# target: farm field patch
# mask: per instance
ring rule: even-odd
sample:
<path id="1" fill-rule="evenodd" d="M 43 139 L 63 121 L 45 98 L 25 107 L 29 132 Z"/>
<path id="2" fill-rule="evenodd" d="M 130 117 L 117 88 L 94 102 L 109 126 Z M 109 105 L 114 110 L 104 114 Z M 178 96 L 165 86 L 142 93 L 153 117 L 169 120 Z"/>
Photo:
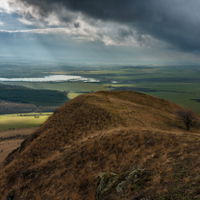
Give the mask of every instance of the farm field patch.
<path id="1" fill-rule="evenodd" d="M 82 93 L 68 93 L 68 98 L 71 99 L 72 99 L 78 96 L 84 94 Z"/>
<path id="2" fill-rule="evenodd" d="M 0 131 L 4 130 L 24 128 L 31 127 L 35 127 L 39 126 L 45 122 L 51 114 L 52 113 L 33 113 L 27 114 L 28 113 L 24 114 L 16 114 L 0 115 Z"/>

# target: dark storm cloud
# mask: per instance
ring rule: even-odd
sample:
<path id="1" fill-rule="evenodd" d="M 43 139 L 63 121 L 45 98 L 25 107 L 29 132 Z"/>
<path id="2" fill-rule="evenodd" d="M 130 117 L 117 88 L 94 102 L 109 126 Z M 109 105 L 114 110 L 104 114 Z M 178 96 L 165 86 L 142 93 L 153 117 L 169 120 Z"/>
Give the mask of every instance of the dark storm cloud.
<path id="1" fill-rule="evenodd" d="M 125 0 L 57 0 L 20 0 L 23 2 L 38 7 L 42 15 L 46 16 L 53 11 L 59 13 L 59 7 L 64 7 L 69 10 L 75 12 L 80 12 L 90 17 L 106 21 L 112 21 L 125 24 L 132 28 L 136 29 L 141 34 L 148 34 L 158 39 L 163 40 L 182 50 L 189 51 L 200 51 L 200 16 L 199 12 L 200 6 L 200 1 L 196 0 L 189 1 L 187 0 Z M 126 36 L 131 34 L 131 32 L 125 32 L 121 31 L 121 37 Z M 65 20 L 70 20 L 68 17 L 65 19 L 65 16 L 60 14 L 60 19 Z"/>

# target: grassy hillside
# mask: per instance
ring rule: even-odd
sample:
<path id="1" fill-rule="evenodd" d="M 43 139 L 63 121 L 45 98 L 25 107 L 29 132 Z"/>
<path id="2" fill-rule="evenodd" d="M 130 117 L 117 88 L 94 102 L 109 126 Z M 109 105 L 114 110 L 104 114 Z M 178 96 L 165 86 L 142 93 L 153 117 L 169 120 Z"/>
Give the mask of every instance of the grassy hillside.
<path id="1" fill-rule="evenodd" d="M 200 148 L 200 138 L 199 131 L 193 128 L 190 132 L 185 131 L 185 127 L 177 121 L 175 113 L 181 107 L 168 101 L 140 93 L 123 91 L 116 92 L 99 92 L 82 95 L 68 102 L 57 110 L 46 122 L 23 142 L 20 147 L 9 155 L 6 159 L 4 165 L 0 170 L 0 199 L 5 198 L 8 194 L 15 199 L 51 199 L 94 200 L 99 174 L 106 172 L 122 173 L 135 167 L 140 166 L 140 168 L 146 169 L 150 174 L 149 181 L 136 189 L 131 188 L 128 192 L 118 197 L 118 199 L 140 199 L 144 198 L 149 199 L 200 199 L 200 194 L 199 185 L 200 181 L 199 172 L 200 158 L 199 160 Z"/>

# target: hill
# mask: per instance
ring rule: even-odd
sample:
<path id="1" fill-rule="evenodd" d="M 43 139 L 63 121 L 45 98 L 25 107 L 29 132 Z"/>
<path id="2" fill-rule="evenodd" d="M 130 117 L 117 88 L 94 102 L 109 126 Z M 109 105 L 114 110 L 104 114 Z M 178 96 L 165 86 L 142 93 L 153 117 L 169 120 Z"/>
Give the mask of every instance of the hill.
<path id="1" fill-rule="evenodd" d="M 47 200 L 58 199 L 68 200 L 89 199 L 94 200 L 98 181 L 98 176 L 104 172 L 125 173 L 138 166 L 148 172 L 149 176 L 148 181 L 137 187 L 130 187 L 124 193 L 112 198 L 117 199 L 200 199 L 200 183 L 199 168 L 200 160 L 199 156 L 200 152 L 200 141 L 199 132 L 194 128 L 188 133 L 183 126 L 177 122 L 175 112 L 181 109 L 181 107 L 168 101 L 143 94 L 135 92 L 121 91 L 103 92 L 84 94 L 68 102 L 61 107 L 38 129 L 31 135 L 22 142 L 21 146 L 10 154 L 6 159 L 4 165 L 0 170 L 0 199 L 10 198 L 13 199 L 43 199 Z M 106 199 L 113 199 L 109 197 Z"/>
<path id="2" fill-rule="evenodd" d="M 0 113 L 3 114 L 17 113 L 38 112 L 52 112 L 65 102 L 69 100 L 66 93 L 64 92 L 54 90 L 38 89 L 33 89 L 24 87 L 16 86 L 12 86 L 0 84 Z"/>

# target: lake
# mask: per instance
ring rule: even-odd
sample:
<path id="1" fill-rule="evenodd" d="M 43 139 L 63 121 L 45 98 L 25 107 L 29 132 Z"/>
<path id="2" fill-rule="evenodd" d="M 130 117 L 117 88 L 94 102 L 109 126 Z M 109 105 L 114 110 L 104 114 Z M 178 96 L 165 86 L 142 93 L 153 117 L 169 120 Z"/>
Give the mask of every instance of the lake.
<path id="1" fill-rule="evenodd" d="M 75 81 L 92 82 L 99 82 L 99 80 L 92 78 L 87 78 L 79 76 L 65 75 L 51 75 L 49 76 L 45 76 L 41 78 L 0 78 L 0 82 L 60 82 L 71 81 Z"/>

